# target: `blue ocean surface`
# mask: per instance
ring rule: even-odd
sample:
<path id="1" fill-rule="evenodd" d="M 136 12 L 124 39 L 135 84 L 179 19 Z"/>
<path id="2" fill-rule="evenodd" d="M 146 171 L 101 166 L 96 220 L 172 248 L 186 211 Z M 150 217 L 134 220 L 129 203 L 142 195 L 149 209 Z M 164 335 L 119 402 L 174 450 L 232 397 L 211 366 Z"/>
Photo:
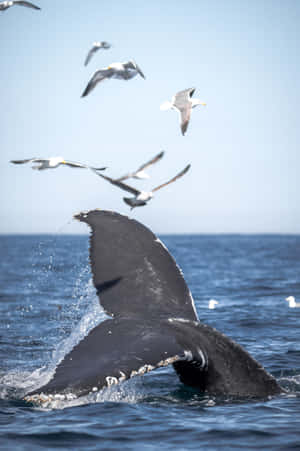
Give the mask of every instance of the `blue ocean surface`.
<path id="1" fill-rule="evenodd" d="M 202 394 L 181 384 L 171 365 L 89 396 L 71 401 L 53 401 L 52 405 L 43 408 L 28 404 L 22 399 L 27 392 L 49 380 L 58 363 L 71 348 L 105 317 L 93 287 L 88 257 L 88 236 L 55 235 L 51 236 L 17 236 L 0 236 L 0 449 L 7 450 L 71 449 L 76 450 L 219 450 L 257 449 L 262 450 L 300 450 L 300 308 L 290 308 L 284 298 L 292 295 L 300 302 L 300 236 L 268 235 L 178 235 L 161 237 L 181 268 L 193 295 L 200 320 L 225 333 L 247 349 L 278 381 L 288 392 L 269 399 L 233 399 Z M 213 311 L 208 308 L 208 302 L 212 297 L 220 302 Z"/>

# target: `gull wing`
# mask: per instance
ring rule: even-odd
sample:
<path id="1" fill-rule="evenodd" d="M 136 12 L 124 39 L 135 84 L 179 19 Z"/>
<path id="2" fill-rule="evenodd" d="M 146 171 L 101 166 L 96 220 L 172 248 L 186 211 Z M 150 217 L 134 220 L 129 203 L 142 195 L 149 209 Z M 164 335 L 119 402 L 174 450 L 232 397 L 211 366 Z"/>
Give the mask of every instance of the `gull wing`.
<path id="1" fill-rule="evenodd" d="M 88 224 L 92 230 L 90 241 L 90 259 L 94 283 L 102 306 L 107 313 L 115 318 L 120 317 L 147 319 L 153 318 L 157 319 L 172 316 L 193 320 L 197 319 L 192 297 L 182 274 L 175 261 L 166 248 L 151 231 L 140 223 L 120 214 L 108 211 L 95 210 L 87 213 L 77 214 L 75 218 Z"/>
<path id="2" fill-rule="evenodd" d="M 172 183 L 184 175 L 190 169 L 191 165 L 190 164 L 187 166 L 180 172 L 174 177 L 167 182 L 163 184 L 162 184 L 157 187 L 153 189 L 152 188 L 152 192 L 154 192 Z"/>
<path id="3" fill-rule="evenodd" d="M 181 124 L 181 129 L 182 135 L 184 135 L 186 131 L 190 120 L 191 112 L 191 107 L 192 106 L 188 105 L 184 108 L 180 110 Z"/>
<path id="4" fill-rule="evenodd" d="M 70 167 L 77 168 L 84 168 L 94 170 L 92 171 L 104 170 L 107 168 L 105 167 L 100 167 L 98 168 L 92 167 L 88 165 L 83 164 L 69 161 L 66 161 L 65 164 L 66 165 Z"/>
<path id="5" fill-rule="evenodd" d="M 158 323 L 142 322 L 132 319 L 115 319 L 104 321 L 89 333 L 63 360 L 58 366 L 52 379 L 44 386 L 28 394 L 25 399 L 31 401 L 30 397 L 37 393 L 50 394 L 61 393 L 72 393 L 80 396 L 118 383 L 137 375 L 141 375 L 154 369 L 177 361 L 184 357 L 184 352 L 181 346 L 177 344 L 175 337 Z"/>
<path id="6" fill-rule="evenodd" d="M 41 10 L 41 8 L 35 5 L 34 4 L 27 1 L 24 1 L 17 0 L 13 1 L 13 4 L 26 7 L 31 8 L 37 10 Z"/>
<path id="7" fill-rule="evenodd" d="M 141 77 L 145 79 L 145 77 L 142 71 L 138 65 L 137 65 L 135 61 L 131 60 L 123 64 L 124 68 L 127 69 L 131 69 L 135 70 L 139 73 Z"/>
<path id="8" fill-rule="evenodd" d="M 88 166 L 83 164 L 69 161 L 65 161 L 65 163 L 64 164 L 70 167 L 77 168 L 88 168 Z"/>
<path id="9" fill-rule="evenodd" d="M 129 192 L 135 195 L 136 197 L 139 193 L 140 195 L 140 191 L 124 183 L 117 180 L 111 178 L 102 174 L 99 174 L 96 172 L 98 176 L 102 177 L 103 178 L 112 184 L 116 186 L 117 186 L 125 191 Z"/>
<path id="10" fill-rule="evenodd" d="M 191 114 L 191 103 L 190 99 L 194 93 L 195 92 L 195 88 L 190 88 L 179 92 L 174 96 L 173 103 L 174 108 L 176 108 L 180 114 L 181 118 L 181 130 L 183 135 L 184 135 L 187 129 Z"/>
<path id="11" fill-rule="evenodd" d="M 28 159 L 18 160 L 10 160 L 11 163 L 16 164 L 22 164 L 34 161 L 36 161 L 36 159 L 32 158 Z"/>
<path id="12" fill-rule="evenodd" d="M 100 48 L 99 46 L 93 46 L 88 53 L 84 63 L 85 66 L 87 66 L 87 65 L 91 59 L 92 57 Z"/>
<path id="13" fill-rule="evenodd" d="M 103 69 L 96 71 L 90 80 L 81 97 L 84 97 L 88 95 L 95 87 L 98 83 L 106 79 L 107 78 L 111 78 L 115 71 L 114 70 L 110 68 L 105 68 L 107 69 Z"/>
<path id="14" fill-rule="evenodd" d="M 120 182 L 121 181 L 125 180 L 133 176 L 138 172 L 143 170 L 160 160 L 163 156 L 164 155 L 164 151 L 161 152 L 149 161 L 146 163 L 142 165 L 134 172 L 128 173 L 125 175 L 115 180 Z"/>
<path id="15" fill-rule="evenodd" d="M 139 167 L 137 171 L 136 172 L 143 170 L 159 161 L 164 155 L 164 151 L 162 151 L 146 163 Z"/>

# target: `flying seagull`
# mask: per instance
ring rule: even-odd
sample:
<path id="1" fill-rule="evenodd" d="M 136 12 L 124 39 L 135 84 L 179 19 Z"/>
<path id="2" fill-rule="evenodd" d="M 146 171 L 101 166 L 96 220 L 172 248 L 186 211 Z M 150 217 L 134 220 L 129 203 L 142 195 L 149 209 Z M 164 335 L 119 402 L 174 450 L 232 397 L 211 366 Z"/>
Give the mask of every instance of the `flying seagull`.
<path id="1" fill-rule="evenodd" d="M 101 177 L 108 181 L 112 184 L 130 193 L 134 194 L 135 198 L 123 198 L 124 202 L 131 206 L 131 210 L 136 207 L 146 205 L 149 200 L 153 197 L 153 193 L 175 181 L 182 176 L 189 170 L 191 165 L 189 164 L 180 172 L 174 177 L 167 182 L 156 187 L 149 192 L 137 190 L 137 189 L 128 185 L 124 183 L 111 178 L 102 174 L 97 174 Z"/>
<path id="2" fill-rule="evenodd" d="M 117 62 L 118 63 L 113 63 L 109 66 L 107 68 L 101 69 L 95 72 L 88 84 L 81 97 L 84 97 L 88 95 L 92 89 L 94 89 L 97 84 L 102 81 L 109 78 L 114 78 L 128 80 L 134 77 L 138 74 L 145 79 L 145 77 L 143 73 L 137 64 L 132 60 L 123 63 Z"/>
<path id="3" fill-rule="evenodd" d="M 93 46 L 88 53 L 86 58 L 85 61 L 84 65 L 87 66 L 87 65 L 93 56 L 100 48 L 104 49 L 108 49 L 112 46 L 109 43 L 105 41 L 100 41 L 102 42 L 95 42 L 94 41 Z"/>
<path id="4" fill-rule="evenodd" d="M 95 171 L 104 170 L 107 168 L 105 167 L 96 168 L 87 165 L 75 162 L 67 161 L 63 157 L 59 156 L 60 157 L 51 157 L 47 159 L 35 158 L 26 159 L 22 160 L 11 160 L 10 162 L 14 164 L 24 164 L 30 162 L 36 164 L 32 166 L 32 169 L 42 170 L 55 168 L 61 165 L 66 165 L 70 167 L 77 168 L 83 168 L 90 169 Z"/>
<path id="5" fill-rule="evenodd" d="M 178 111 L 180 115 L 181 127 L 182 135 L 184 135 L 187 129 L 189 122 L 191 114 L 191 109 L 198 105 L 202 105 L 204 106 L 207 104 L 197 99 L 191 99 L 194 93 L 196 88 L 190 88 L 179 92 L 174 96 L 172 98 L 171 102 L 167 101 L 160 105 L 160 109 L 163 110 L 174 109 Z"/>
<path id="6" fill-rule="evenodd" d="M 11 7 L 12 6 L 17 5 L 26 7 L 31 8 L 36 10 L 40 10 L 41 8 L 27 1 L 14 0 L 12 1 L 4 1 L 0 3 L 0 11 L 3 11 Z"/>
<path id="7" fill-rule="evenodd" d="M 114 179 L 119 182 L 120 182 L 129 178 L 142 179 L 149 179 L 149 175 L 143 170 L 159 161 L 163 156 L 164 155 L 164 151 L 162 151 L 148 162 L 142 165 L 135 171 L 127 174 L 117 179 Z"/>

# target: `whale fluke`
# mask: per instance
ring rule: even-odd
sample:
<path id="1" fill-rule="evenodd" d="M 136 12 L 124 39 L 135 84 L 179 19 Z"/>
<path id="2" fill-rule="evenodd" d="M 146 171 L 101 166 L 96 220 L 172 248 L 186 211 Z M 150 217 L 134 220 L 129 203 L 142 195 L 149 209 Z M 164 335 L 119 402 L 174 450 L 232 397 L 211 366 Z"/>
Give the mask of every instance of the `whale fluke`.
<path id="1" fill-rule="evenodd" d="M 90 259 L 93 276 L 93 281 L 100 299 L 100 303 L 108 315 L 115 317 L 129 316 L 143 319 L 156 318 L 180 317 L 191 320 L 198 320 L 192 297 L 182 274 L 175 261 L 166 248 L 156 236 L 142 224 L 125 216 L 109 211 L 94 210 L 87 213 L 82 213 L 74 217 L 80 221 L 85 222 L 92 228 L 90 239 Z"/>
<path id="2" fill-rule="evenodd" d="M 45 401 L 55 394 L 67 396 L 71 393 L 80 396 L 121 382 L 134 376 L 143 374 L 162 366 L 172 364 L 182 382 L 206 393 L 253 397 L 264 397 L 283 392 L 274 378 L 238 344 L 213 328 L 199 322 L 192 297 L 181 272 L 173 258 L 165 247 L 150 230 L 138 222 L 116 213 L 107 211 L 95 210 L 75 215 L 76 219 L 86 223 L 91 227 L 90 246 L 90 258 L 94 283 L 102 306 L 111 319 L 107 319 L 91 331 L 59 364 L 52 379 L 44 386 L 26 395 L 25 401 Z"/>

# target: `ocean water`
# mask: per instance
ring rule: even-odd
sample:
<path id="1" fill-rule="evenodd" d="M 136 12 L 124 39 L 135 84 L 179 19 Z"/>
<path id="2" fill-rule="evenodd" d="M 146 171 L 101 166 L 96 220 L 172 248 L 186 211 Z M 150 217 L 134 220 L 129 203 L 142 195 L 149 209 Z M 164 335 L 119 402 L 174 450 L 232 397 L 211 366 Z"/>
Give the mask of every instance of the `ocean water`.
<path id="1" fill-rule="evenodd" d="M 300 236 L 181 235 L 160 237 L 177 261 L 193 294 L 200 320 L 227 334 L 242 345 L 276 377 L 288 393 L 266 400 L 234 399 L 204 395 L 181 384 L 172 367 L 164 368 L 134 379 L 91 396 L 71 401 L 55 401 L 47 408 L 36 407 L 25 403 L 21 398 L 31 389 L 47 381 L 64 355 L 104 317 L 92 284 L 88 258 L 88 237 L 59 235 L 47 236 L 10 236 L 0 236 L 0 450 L 70 449 L 75 450 L 199 450 L 237 450 L 241 449 L 300 450 L 300 308 L 291 309 L 285 301 L 286 296 L 293 295 L 300 301 Z M 214 310 L 207 309 L 210 297 L 220 301 Z"/>

